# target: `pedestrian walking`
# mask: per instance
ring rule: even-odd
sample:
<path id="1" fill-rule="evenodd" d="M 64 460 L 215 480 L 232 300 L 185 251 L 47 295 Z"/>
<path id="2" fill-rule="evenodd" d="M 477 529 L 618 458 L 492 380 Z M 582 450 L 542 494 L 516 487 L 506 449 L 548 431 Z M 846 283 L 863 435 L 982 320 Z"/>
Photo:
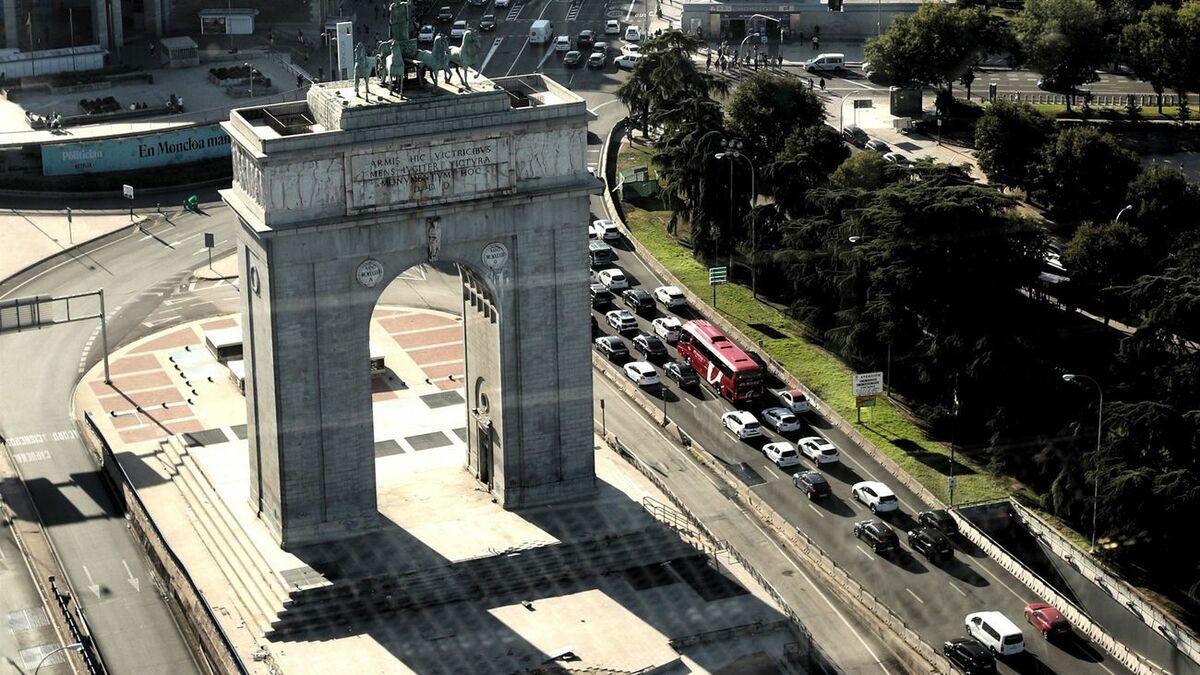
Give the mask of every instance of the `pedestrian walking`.
<path id="1" fill-rule="evenodd" d="M 780 53 L 777 57 L 778 65 L 781 69 L 783 65 L 784 60 L 782 54 Z"/>
<path id="2" fill-rule="evenodd" d="M 814 52 L 819 50 L 819 46 L 820 42 L 818 36 L 814 35 L 812 38 L 812 48 Z"/>
<path id="3" fill-rule="evenodd" d="M 819 86 L 822 91 L 824 91 L 826 87 L 826 83 L 822 76 L 819 80 Z"/>
<path id="4" fill-rule="evenodd" d="M 151 41 L 149 45 L 149 53 L 152 58 L 155 54 L 155 45 L 153 41 Z"/>
<path id="5" fill-rule="evenodd" d="M 303 88 L 303 78 L 300 74 L 296 74 L 296 88 L 299 89 Z"/>
<path id="6" fill-rule="evenodd" d="M 712 53 L 708 52 L 706 56 L 706 73 L 710 70 L 712 62 Z"/>

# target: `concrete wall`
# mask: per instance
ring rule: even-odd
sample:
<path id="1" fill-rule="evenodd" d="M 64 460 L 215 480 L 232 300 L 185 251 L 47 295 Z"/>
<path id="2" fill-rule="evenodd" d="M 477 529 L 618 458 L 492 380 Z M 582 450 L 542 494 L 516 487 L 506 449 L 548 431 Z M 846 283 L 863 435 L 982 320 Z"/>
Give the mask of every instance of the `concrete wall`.
<path id="1" fill-rule="evenodd" d="M 236 111 L 226 127 L 234 141 L 234 187 L 222 193 L 243 220 L 240 243 L 243 286 L 252 505 L 285 547 L 357 533 L 377 526 L 367 329 L 374 306 L 389 281 L 414 265 L 436 259 L 454 261 L 464 270 L 464 330 L 466 341 L 466 397 L 474 419 L 468 425 L 469 471 L 483 478 L 505 508 L 533 506 L 590 494 L 595 486 L 591 437 L 586 245 L 587 195 L 600 187 L 586 171 L 586 109 L 581 99 L 513 109 L 508 93 L 487 87 L 478 93 L 418 98 L 395 104 L 342 106 L 334 86 L 313 88 L 308 103 L 277 106 L 279 115 L 304 107 L 327 131 L 280 137 L 261 131 L 262 110 Z M 493 461 L 478 456 L 480 425 L 491 425 Z M 483 393 L 491 405 L 480 411 Z"/>

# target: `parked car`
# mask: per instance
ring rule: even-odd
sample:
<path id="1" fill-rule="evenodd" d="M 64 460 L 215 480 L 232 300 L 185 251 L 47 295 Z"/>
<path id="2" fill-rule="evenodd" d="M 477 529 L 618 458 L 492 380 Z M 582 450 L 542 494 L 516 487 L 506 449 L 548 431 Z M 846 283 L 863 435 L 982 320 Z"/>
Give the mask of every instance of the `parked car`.
<path id="1" fill-rule="evenodd" d="M 452 26 L 450 33 L 450 38 L 452 39 L 461 40 L 468 28 L 468 24 L 466 20 L 456 20 Z"/>
<path id="2" fill-rule="evenodd" d="M 804 491 L 810 500 L 818 499 L 830 496 L 833 493 L 830 485 L 823 475 L 818 472 L 809 470 L 804 470 L 796 473 L 793 477 L 793 482 L 796 487 Z"/>
<path id="3" fill-rule="evenodd" d="M 655 334 L 669 344 L 673 344 L 677 342 L 680 336 L 681 328 L 681 323 L 675 316 L 654 318 L 652 322 L 652 327 Z"/>
<path id="4" fill-rule="evenodd" d="M 604 284 L 610 291 L 623 290 L 629 287 L 629 283 L 623 271 L 616 267 L 611 267 L 600 271 L 596 273 L 596 278 L 598 282 Z"/>
<path id="5" fill-rule="evenodd" d="M 587 62 L 588 67 L 593 68 L 603 68 L 607 62 L 607 56 L 605 52 L 601 51 L 593 51 L 589 56 Z"/>
<path id="6" fill-rule="evenodd" d="M 942 651 L 949 662 L 956 668 L 965 675 L 991 675 L 996 672 L 995 658 L 988 649 L 975 639 L 967 637 L 959 637 L 944 643 Z"/>
<path id="7" fill-rule="evenodd" d="M 590 266 L 593 268 L 604 268 L 611 265 L 617 261 L 617 257 L 615 251 L 606 243 L 600 240 L 589 240 L 588 253 Z"/>
<path id="8" fill-rule="evenodd" d="M 621 233 L 619 228 L 612 220 L 606 219 L 597 219 L 592 222 L 591 227 L 591 231 L 594 237 L 609 241 L 621 239 Z"/>
<path id="9" fill-rule="evenodd" d="M 565 35 L 560 35 L 555 37 L 553 43 L 553 47 L 554 51 L 563 52 L 571 51 L 571 42 L 569 36 Z"/>
<path id="10" fill-rule="evenodd" d="M 564 56 L 563 62 L 564 66 L 573 68 L 578 67 L 583 63 L 583 58 L 581 52 L 574 50 L 572 50 L 567 52 Z"/>
<path id="11" fill-rule="evenodd" d="M 883 157 L 887 162 L 902 167 L 910 166 L 910 162 L 907 157 L 897 152 L 889 151 L 884 154 Z"/>
<path id="12" fill-rule="evenodd" d="M 637 329 L 637 321 L 633 314 L 626 310 L 613 310 L 605 313 L 607 324 L 619 332 L 625 332 Z"/>
<path id="13" fill-rule="evenodd" d="M 779 467 L 784 468 L 800 464 L 800 459 L 794 445 L 788 442 L 774 442 L 763 445 L 763 452 L 765 456 Z"/>
<path id="14" fill-rule="evenodd" d="M 947 560 L 953 557 L 953 549 L 951 543 L 947 537 L 937 529 L 925 527 L 920 527 L 906 532 L 910 548 L 923 555 L 932 562 Z"/>
<path id="15" fill-rule="evenodd" d="M 810 403 L 805 394 L 799 390 L 784 390 L 777 393 L 776 397 L 781 406 L 789 409 L 794 413 L 802 413 L 810 411 L 811 408 Z"/>
<path id="16" fill-rule="evenodd" d="M 690 387 L 699 385 L 699 378 L 691 366 L 681 361 L 670 361 L 663 366 L 663 370 L 667 377 L 677 383 L 680 388 Z"/>
<path id="17" fill-rule="evenodd" d="M 1045 639 L 1064 637 L 1071 633 L 1070 625 L 1066 618 L 1055 608 L 1043 602 L 1030 602 L 1024 609 L 1024 614 L 1027 621 L 1034 629 L 1040 632 Z"/>
<path id="18" fill-rule="evenodd" d="M 636 55 L 641 56 L 640 44 L 626 43 L 621 46 L 621 53 L 623 54 Z"/>
<path id="19" fill-rule="evenodd" d="M 853 532 L 855 536 L 869 545 L 877 555 L 898 549 L 899 544 L 897 535 L 888 525 L 877 519 L 869 519 L 856 522 L 853 527 Z"/>
<path id="20" fill-rule="evenodd" d="M 761 436 L 763 432 L 759 423 L 755 417 L 749 412 L 735 410 L 724 414 L 721 418 L 724 427 L 740 439 L 744 439 Z"/>
<path id="21" fill-rule="evenodd" d="M 576 41 L 576 45 L 580 50 L 590 48 L 595 42 L 595 31 L 588 29 L 580 31 Z"/>
<path id="22" fill-rule="evenodd" d="M 592 283 L 590 286 L 591 306 L 595 309 L 600 309 L 611 305 L 613 297 L 611 293 L 604 284 L 596 283 Z"/>
<path id="23" fill-rule="evenodd" d="M 802 454 L 818 464 L 825 464 L 839 461 L 840 457 L 837 448 L 827 440 L 821 437 L 804 437 L 797 441 Z"/>
<path id="24" fill-rule="evenodd" d="M 605 31 L 605 35 L 620 35 L 621 31 L 621 24 L 619 20 L 613 19 L 606 20 Z"/>
<path id="25" fill-rule="evenodd" d="M 511 0 L 494 0 L 494 7 L 498 9 L 509 8 L 510 4 L 511 4 Z"/>
<path id="26" fill-rule="evenodd" d="M 660 286 L 654 289 L 654 295 L 655 299 L 669 309 L 685 306 L 687 302 L 686 298 L 682 290 L 675 286 Z"/>
<path id="27" fill-rule="evenodd" d="M 762 417 L 763 423 L 781 433 L 800 430 L 800 425 L 799 421 L 792 412 L 785 408 L 779 407 L 772 407 L 762 411 Z"/>
<path id="28" fill-rule="evenodd" d="M 432 25 L 425 24 L 418 30 L 418 43 L 432 43 L 435 38 L 435 31 Z"/>
<path id="29" fill-rule="evenodd" d="M 632 70 L 641 58 L 641 54 L 623 53 L 613 61 L 620 68 L 626 70 Z"/>
<path id="30" fill-rule="evenodd" d="M 864 504 L 874 513 L 896 511 L 899 507 L 899 501 L 890 488 L 878 481 L 862 481 L 852 486 L 852 495 L 854 499 Z"/>
<path id="31" fill-rule="evenodd" d="M 870 138 L 861 128 L 852 124 L 844 127 L 842 133 L 844 139 L 854 145 L 860 147 L 865 147 Z"/>
<path id="32" fill-rule="evenodd" d="M 654 301 L 649 292 L 639 288 L 626 289 L 622 294 L 622 300 L 631 310 L 638 314 L 644 315 L 654 313 L 655 306 Z"/>
<path id="33" fill-rule="evenodd" d="M 629 352 L 623 340 L 617 336 L 602 336 L 594 339 L 594 345 L 599 352 L 611 361 L 618 362 L 626 360 L 629 356 Z"/>
<path id="34" fill-rule="evenodd" d="M 482 31 L 493 31 L 496 27 L 495 14 L 486 14 L 481 17 L 478 27 Z"/>
<path id="35" fill-rule="evenodd" d="M 977 640 L 995 655 L 1006 656 L 1018 654 L 1024 651 L 1024 644 L 1023 635 L 1018 627 L 1000 612 L 996 611 L 983 611 L 969 614 L 965 617 L 965 629 L 968 635 Z"/>
<path id="36" fill-rule="evenodd" d="M 646 362 L 635 361 L 625 364 L 624 369 L 626 376 L 631 380 L 635 382 L 641 387 L 646 387 L 655 386 L 660 384 L 660 380 L 655 370 L 652 365 Z"/>
<path id="37" fill-rule="evenodd" d="M 641 38 L 640 27 L 631 25 L 627 27 L 624 32 L 624 40 L 627 42 L 640 42 Z"/>
<path id="38" fill-rule="evenodd" d="M 648 361 L 665 359 L 668 354 L 666 346 L 659 338 L 642 333 L 633 338 L 633 347 L 635 351 L 640 353 Z"/>
<path id="39" fill-rule="evenodd" d="M 865 144 L 865 149 L 873 151 L 883 155 L 891 152 L 891 148 L 884 141 L 876 139 L 870 139 Z"/>
<path id="40" fill-rule="evenodd" d="M 938 510 L 921 511 L 917 517 L 917 521 L 921 526 L 933 528 L 940 531 L 948 537 L 952 537 L 959 534 L 959 528 L 957 523 L 945 510 L 937 509 Z"/>
<path id="41" fill-rule="evenodd" d="M 487 0 L 468 0 L 468 4 L 472 6 L 483 6 L 487 4 Z"/>
<path id="42" fill-rule="evenodd" d="M 450 22 L 454 20 L 454 14 L 450 6 L 441 6 L 438 11 L 437 16 L 437 20 L 440 22 Z"/>

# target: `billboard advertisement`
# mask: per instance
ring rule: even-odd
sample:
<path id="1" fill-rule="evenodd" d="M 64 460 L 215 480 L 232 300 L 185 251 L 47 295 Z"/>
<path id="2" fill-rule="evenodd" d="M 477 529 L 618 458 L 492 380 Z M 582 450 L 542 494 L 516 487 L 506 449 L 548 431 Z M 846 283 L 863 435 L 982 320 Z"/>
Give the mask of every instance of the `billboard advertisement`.
<path id="1" fill-rule="evenodd" d="M 41 145 L 43 176 L 73 175 L 136 170 L 187 163 L 230 156 L 230 139 L 218 123 L 139 135 L 70 143 Z"/>

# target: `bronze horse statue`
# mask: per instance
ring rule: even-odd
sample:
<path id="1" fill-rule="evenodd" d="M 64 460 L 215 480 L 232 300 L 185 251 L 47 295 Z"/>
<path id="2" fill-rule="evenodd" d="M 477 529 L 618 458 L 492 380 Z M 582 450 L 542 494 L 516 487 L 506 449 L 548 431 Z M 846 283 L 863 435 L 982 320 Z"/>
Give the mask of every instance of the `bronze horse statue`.
<path id="1" fill-rule="evenodd" d="M 438 72 L 443 70 L 447 73 L 445 81 L 449 82 L 449 58 L 450 52 L 448 39 L 443 34 L 438 34 L 433 41 L 432 50 L 419 50 L 416 55 L 416 60 L 418 67 L 418 82 L 424 83 L 425 72 L 432 72 L 433 85 L 438 85 Z"/>
<path id="2" fill-rule="evenodd" d="M 464 88 L 468 88 L 466 76 L 467 71 L 473 69 L 478 70 L 481 51 L 478 35 L 472 30 L 466 30 L 462 38 L 461 46 L 450 48 L 449 63 L 455 66 L 455 70 L 458 74 Z M 451 81 L 448 69 L 446 81 Z"/>

